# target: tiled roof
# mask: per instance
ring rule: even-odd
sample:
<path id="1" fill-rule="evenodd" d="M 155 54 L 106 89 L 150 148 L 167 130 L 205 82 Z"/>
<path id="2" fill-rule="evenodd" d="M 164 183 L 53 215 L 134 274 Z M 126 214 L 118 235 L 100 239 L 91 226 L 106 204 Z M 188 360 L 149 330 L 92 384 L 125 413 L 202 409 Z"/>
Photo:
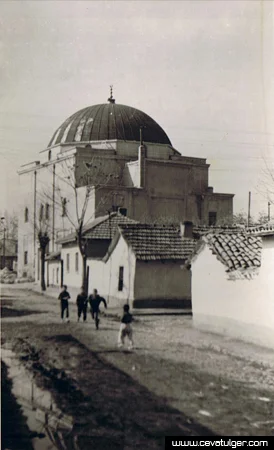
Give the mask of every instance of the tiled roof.
<path id="1" fill-rule="evenodd" d="M 137 222 L 129 218 L 118 213 L 115 213 L 106 217 L 104 221 L 87 231 L 84 233 L 85 238 L 96 239 L 112 239 L 117 232 L 118 225 L 131 224 L 136 224 Z"/>
<path id="2" fill-rule="evenodd" d="M 252 227 L 247 228 L 247 233 L 252 235 L 263 236 L 270 235 L 274 235 L 274 224 L 273 222 L 271 223 L 267 223 L 263 225 L 260 225 Z"/>
<path id="3" fill-rule="evenodd" d="M 221 234 L 209 234 L 203 237 L 203 239 L 209 246 L 212 251 L 223 264 L 227 267 L 227 271 L 230 272 L 249 269 L 254 269 L 260 267 L 261 263 L 261 256 L 262 242 L 260 237 L 252 236 L 242 233 L 228 234 L 225 233 Z"/>
<path id="4" fill-rule="evenodd" d="M 123 236 L 130 246 L 138 259 L 142 260 L 181 259 L 185 260 L 193 252 L 197 242 L 193 239 L 182 239 L 179 227 L 174 226 L 139 224 L 129 224 L 120 226 L 119 227 Z"/>
<path id="5" fill-rule="evenodd" d="M 218 233 L 232 234 L 245 232 L 245 226 L 243 225 L 234 225 L 232 226 L 199 226 L 193 227 L 193 233 L 195 237 L 199 237 L 209 233 L 220 234 Z"/>
<path id="6" fill-rule="evenodd" d="M 123 215 L 118 212 L 114 212 L 109 215 L 102 216 L 97 218 L 88 225 L 83 228 L 83 237 L 87 239 L 112 239 L 117 231 L 118 224 L 131 223 L 136 223 L 135 221 Z M 60 239 L 56 243 L 64 244 L 71 243 L 76 241 L 76 233 L 74 232 Z"/>

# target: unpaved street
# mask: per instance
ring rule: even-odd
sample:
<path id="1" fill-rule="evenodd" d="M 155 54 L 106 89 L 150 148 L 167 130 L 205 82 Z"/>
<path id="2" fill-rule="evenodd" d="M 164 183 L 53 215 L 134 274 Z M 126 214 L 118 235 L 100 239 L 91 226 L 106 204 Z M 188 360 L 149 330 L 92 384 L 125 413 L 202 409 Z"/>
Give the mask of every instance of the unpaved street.
<path id="1" fill-rule="evenodd" d="M 15 286 L 2 288 L 2 341 L 4 348 L 18 356 L 29 374 L 34 375 L 35 383 L 50 393 L 61 412 L 68 415 L 73 425 L 69 435 L 78 439 L 78 448 L 89 448 L 96 443 L 95 448 L 123 449 L 140 448 L 163 448 L 163 436 L 172 433 L 187 435 L 273 435 L 274 429 L 274 361 L 273 352 L 198 331 L 192 328 L 191 316 L 137 316 L 134 328 L 136 349 L 132 353 L 117 349 L 116 345 L 119 322 L 114 316 L 102 317 L 100 330 L 96 331 L 90 317 L 88 323 L 77 323 L 75 305 L 71 305 L 71 323 L 60 323 L 58 301 Z"/>

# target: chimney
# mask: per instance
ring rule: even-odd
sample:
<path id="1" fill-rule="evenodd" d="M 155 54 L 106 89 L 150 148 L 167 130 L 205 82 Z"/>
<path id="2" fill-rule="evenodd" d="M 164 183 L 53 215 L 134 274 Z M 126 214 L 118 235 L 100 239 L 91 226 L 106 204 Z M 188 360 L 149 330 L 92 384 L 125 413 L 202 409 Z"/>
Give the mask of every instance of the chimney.
<path id="1" fill-rule="evenodd" d="M 192 239 L 193 237 L 193 223 L 189 221 L 185 221 L 182 225 L 181 223 L 181 234 L 182 238 L 188 238 Z"/>
<path id="2" fill-rule="evenodd" d="M 146 148 L 144 145 L 140 145 L 139 148 L 138 152 L 139 170 L 139 186 L 140 188 L 144 188 L 145 186 L 145 168 L 146 152 Z"/>

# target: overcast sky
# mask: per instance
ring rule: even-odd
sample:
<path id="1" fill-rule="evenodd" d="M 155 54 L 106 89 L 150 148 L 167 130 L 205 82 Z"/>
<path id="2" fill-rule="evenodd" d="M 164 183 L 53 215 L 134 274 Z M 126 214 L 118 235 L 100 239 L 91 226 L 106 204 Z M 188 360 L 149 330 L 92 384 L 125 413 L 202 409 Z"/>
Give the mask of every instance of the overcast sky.
<path id="1" fill-rule="evenodd" d="M 235 193 L 234 211 L 247 210 L 248 191 L 252 191 L 252 212 L 267 211 L 267 201 L 256 192 L 265 160 L 270 165 L 274 160 L 274 119 L 273 58 L 273 1 L 208 0 L 194 1 L 154 1 L 38 1 L 0 1 L 0 59 L 1 63 L 0 96 L 0 150 L 1 154 L 0 177 L 0 210 L 16 208 L 18 200 L 18 178 L 16 171 L 20 165 L 37 159 L 38 152 L 46 147 L 53 133 L 68 116 L 85 106 L 106 102 L 109 95 L 109 85 L 113 83 L 115 102 L 137 107 L 153 117 L 166 131 L 174 147 L 184 155 L 207 157 L 210 164 L 210 183 L 217 192 Z"/>

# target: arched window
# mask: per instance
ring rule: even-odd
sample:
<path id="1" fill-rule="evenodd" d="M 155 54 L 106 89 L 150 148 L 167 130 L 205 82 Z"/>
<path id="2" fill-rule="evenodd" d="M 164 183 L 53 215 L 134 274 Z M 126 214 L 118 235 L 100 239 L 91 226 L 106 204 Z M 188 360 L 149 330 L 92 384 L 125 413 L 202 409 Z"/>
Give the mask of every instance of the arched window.
<path id="1" fill-rule="evenodd" d="M 24 213 L 24 217 L 25 223 L 29 221 L 29 211 L 27 207 L 26 206 Z"/>
<path id="2" fill-rule="evenodd" d="M 51 155 L 52 156 L 51 150 L 49 150 L 48 155 L 48 161 L 52 160 L 51 159 Z"/>

